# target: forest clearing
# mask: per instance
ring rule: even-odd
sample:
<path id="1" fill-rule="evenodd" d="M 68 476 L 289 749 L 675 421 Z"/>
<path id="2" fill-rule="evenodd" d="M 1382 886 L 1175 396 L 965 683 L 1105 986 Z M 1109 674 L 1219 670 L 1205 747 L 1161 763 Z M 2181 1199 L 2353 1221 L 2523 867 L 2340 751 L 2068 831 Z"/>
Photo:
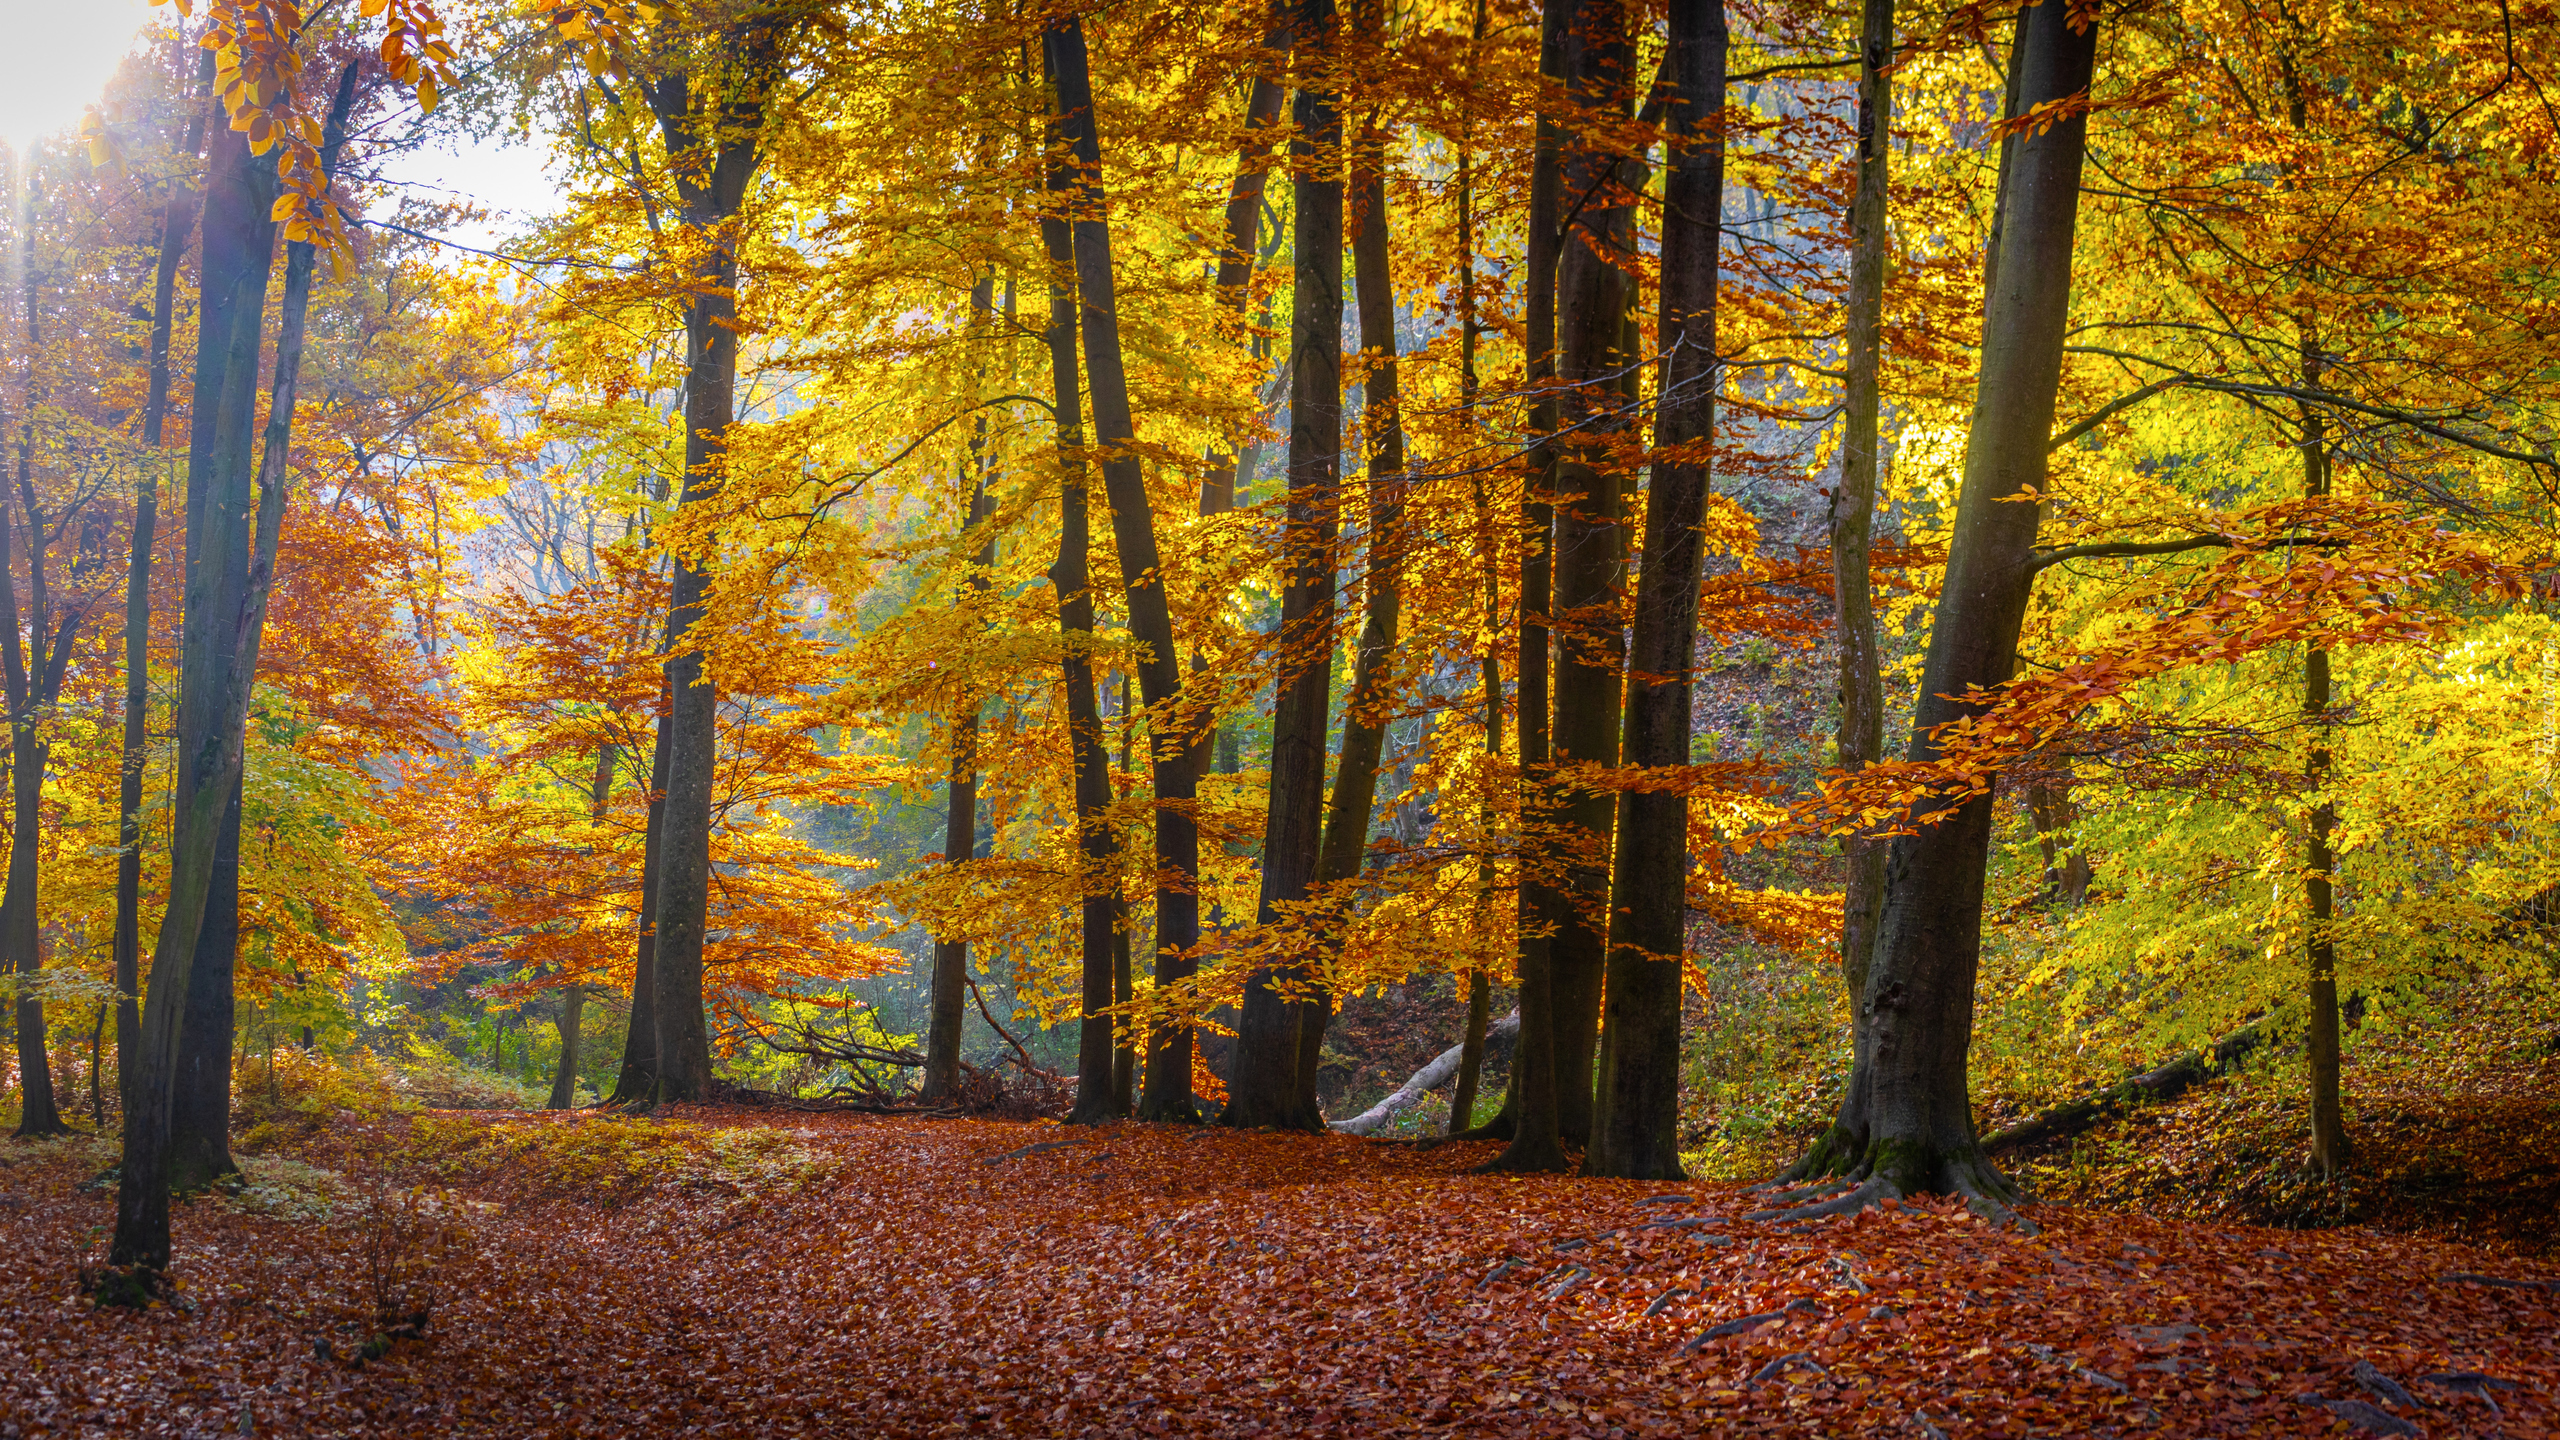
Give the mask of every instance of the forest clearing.
<path id="1" fill-rule="evenodd" d="M 23 16 L 29 80 L 0 96 L 0 987 L 12 1023 L 0 1070 L 0 1435 L 1292 1434 L 2553 1435 L 2560 1432 L 2560 43 L 2552 0 L 100 0 Z"/>

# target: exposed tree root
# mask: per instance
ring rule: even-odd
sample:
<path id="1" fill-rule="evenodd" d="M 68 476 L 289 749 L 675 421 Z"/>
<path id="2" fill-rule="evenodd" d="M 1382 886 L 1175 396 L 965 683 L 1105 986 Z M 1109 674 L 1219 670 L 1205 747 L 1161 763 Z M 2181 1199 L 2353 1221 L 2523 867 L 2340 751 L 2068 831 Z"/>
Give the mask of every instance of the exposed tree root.
<path id="1" fill-rule="evenodd" d="M 1832 1197 L 1805 1204 L 1785 1205 L 1747 1213 L 1743 1218 L 1754 1221 L 1779 1221 L 1811 1219 L 1859 1212 L 1885 1199 L 1907 1199 L 1899 1187 L 1880 1177 L 1872 1177 L 1843 1193 L 1833 1193 Z M 1815 1186 L 1788 1192 L 1789 1197 L 1814 1193 Z"/>
<path id="2" fill-rule="evenodd" d="M 1978 1148 L 1969 1147 L 1948 1155 L 1905 1142 L 1874 1139 L 1862 1146 L 1836 1125 L 1805 1158 L 1763 1189 L 1774 1204 L 1744 1216 L 1753 1221 L 1803 1221 L 1856 1213 L 1887 1200 L 1905 1200 L 1919 1194 L 1951 1194 L 1964 1200 L 1969 1210 L 1994 1226 L 2030 1236 L 2041 1230 L 2015 1208 L 2021 1198 L 2017 1189 Z"/>

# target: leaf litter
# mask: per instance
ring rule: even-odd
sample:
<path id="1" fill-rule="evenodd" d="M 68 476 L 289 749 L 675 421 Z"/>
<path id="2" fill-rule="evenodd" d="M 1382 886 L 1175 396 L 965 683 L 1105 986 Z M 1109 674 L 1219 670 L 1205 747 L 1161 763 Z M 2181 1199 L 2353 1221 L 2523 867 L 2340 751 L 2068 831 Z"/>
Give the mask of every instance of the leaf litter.
<path id="1" fill-rule="evenodd" d="M 2530 1264 L 2462 1245 L 2361 1231 L 2268 1231 L 2038 1206 L 2033 1239 L 1991 1230 L 1958 1206 L 1918 1203 L 1784 1228 L 1743 1218 L 1761 1202 L 1741 1186 L 1468 1175 L 1492 1150 L 1123 1124 L 1081 1134 L 1032 1124 L 703 1110 L 657 1117 L 426 1114 L 347 1123 L 251 1170 L 331 1195 L 325 1207 L 199 1200 L 176 1216 L 178 1303 L 142 1314 L 93 1310 L 77 1290 L 112 1221 L 112 1191 L 84 1190 L 97 1147 L 12 1146 L 0 1196 L 15 1242 L 0 1265 L 0 1436 L 365 1435 L 1801 1435 L 2482 1435 L 2537 1440 L 2560 1430 L 2560 1286 Z M 350 1218 L 341 1172 L 444 1197 L 431 1259 L 382 1255 L 405 1231 Z M 409 1324 L 358 1347 L 374 1274 L 407 1265 Z"/>

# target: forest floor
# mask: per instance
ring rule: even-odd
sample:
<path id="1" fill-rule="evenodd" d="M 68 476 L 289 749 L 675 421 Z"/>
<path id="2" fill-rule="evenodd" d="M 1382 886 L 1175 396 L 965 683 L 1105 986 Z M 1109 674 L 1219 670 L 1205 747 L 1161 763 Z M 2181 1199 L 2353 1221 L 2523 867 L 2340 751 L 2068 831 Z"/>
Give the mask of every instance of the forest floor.
<path id="1" fill-rule="evenodd" d="M 2560 1288 L 2545 1265 L 2482 1249 L 2364 1230 L 2276 1231 L 2036 1206 L 2037 1237 L 1997 1232 L 1954 1208 L 1923 1204 L 1806 1224 L 1750 1221 L 1757 1197 L 1737 1187 L 1470 1176 L 1491 1149 L 1130 1125 L 1105 1128 L 703 1109 L 662 1116 L 338 1112 L 273 1104 L 243 1139 L 247 1188 L 184 1205 L 176 1218 L 178 1303 L 143 1313 L 92 1309 L 78 1274 L 102 1252 L 113 1196 L 92 1181 L 112 1149 L 96 1139 L 0 1146 L 0 1204 L 12 1243 L 0 1251 L 0 1435 L 1690 1435 L 1695 1434 L 2560 1436 Z"/>

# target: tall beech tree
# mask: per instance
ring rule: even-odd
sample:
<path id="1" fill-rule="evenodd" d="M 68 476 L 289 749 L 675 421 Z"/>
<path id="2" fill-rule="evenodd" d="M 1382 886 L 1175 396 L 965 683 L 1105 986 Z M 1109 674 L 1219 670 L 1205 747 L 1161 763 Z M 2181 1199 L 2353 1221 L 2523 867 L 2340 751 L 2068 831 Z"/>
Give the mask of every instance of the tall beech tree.
<path id="1" fill-rule="evenodd" d="M 709 908 L 711 826 L 718 725 L 717 692 L 698 625 L 704 620 L 712 586 L 717 513 L 736 408 L 740 216 L 763 153 L 760 139 L 787 69 L 785 50 L 793 32 L 809 15 L 805 5 L 742 3 L 684 43 L 683 54 L 663 54 L 638 87 L 660 129 L 692 251 L 686 279 L 685 475 L 676 510 L 679 531 L 666 632 L 668 712 L 662 724 L 667 757 L 654 922 L 652 1009 L 656 1042 L 655 1097 L 668 1100 L 699 1100 L 713 1083 L 704 998 L 703 952 Z"/>
<path id="2" fill-rule="evenodd" d="M 1560 412 L 1555 393 L 1556 284 L 1561 251 L 1563 126 L 1542 107 L 1536 121 L 1529 189 L 1522 311 L 1531 449 L 1519 522 L 1523 538 L 1517 643 L 1517 721 L 1521 830 L 1525 852 L 1553 818 L 1554 807 L 1547 769 L 1551 756 L 1549 692 L 1556 434 Z M 1483 1133 L 1510 1141 L 1489 1167 L 1502 1171 L 1541 1172 L 1565 1169 L 1558 1122 L 1557 1017 L 1548 917 L 1564 903 L 1538 864 L 1526 863 L 1518 887 L 1516 964 L 1522 1020 L 1505 1104 Z M 1539 69 L 1542 80 L 1560 77 L 1580 0 L 1555 0 L 1543 9 Z"/>
<path id="3" fill-rule="evenodd" d="M 143 798 L 150 714 L 151 579 L 158 524 L 159 476 L 172 373 L 171 359 L 177 280 L 197 215 L 196 168 L 203 148 L 207 108 L 212 100 L 215 56 L 203 50 L 181 150 L 172 158 L 179 170 L 169 179 L 154 274 L 146 392 L 140 431 L 145 457 L 137 479 L 123 622 L 124 687 L 118 799 L 119 822 L 111 978 L 117 993 L 116 1030 L 119 1086 L 127 1084 L 138 1069 Z"/>
<path id="4" fill-rule="evenodd" d="M 1884 692 L 1871 563 L 1881 428 L 1882 317 L 1889 207 L 1891 97 L 1889 75 L 1894 42 L 1894 0 L 1864 0 L 1859 48 L 1855 186 L 1849 217 L 1849 271 L 1844 322 L 1844 392 L 1839 477 L 1831 497 L 1830 526 L 1835 624 L 1840 666 L 1836 765 L 1845 772 L 1861 769 L 1883 759 Z M 1839 954 L 1852 1004 L 1852 1066 L 1867 1046 L 1862 997 L 1884 899 L 1886 844 L 1880 838 L 1852 833 L 1840 839 L 1846 869 Z"/>
<path id="5" fill-rule="evenodd" d="M 1618 764 L 1625 646 L 1621 608 L 1625 561 L 1622 476 L 1605 447 L 1626 424 L 1620 381 L 1633 358 L 1623 343 L 1631 257 L 1625 240 L 1630 197 L 1620 174 L 1623 159 L 1596 126 L 1632 113 L 1634 48 L 1621 0 L 1583 0 L 1565 47 L 1567 93 L 1577 110 L 1561 164 L 1564 190 L 1577 201 L 1564 230 L 1557 280 L 1557 373 L 1568 440 L 1559 446 L 1554 525 L 1554 622 L 1557 627 L 1553 761 L 1608 768 Z M 1559 788 L 1554 861 L 1566 881 L 1548 912 L 1552 1027 L 1559 1134 L 1570 1144 L 1588 1145 L 1593 1118 L 1594 1072 L 1609 918 L 1614 798 L 1604 789 L 1567 782 Z"/>
<path id="6" fill-rule="evenodd" d="M 1367 535 L 1362 627 L 1358 637 L 1353 682 L 1345 701 L 1340 749 L 1319 855 L 1319 880 L 1330 885 L 1348 884 L 1361 874 L 1374 815 L 1401 620 L 1401 567 L 1409 545 L 1404 514 L 1412 480 L 1407 471 L 1397 377 L 1396 307 L 1389 250 L 1384 133 L 1374 122 L 1365 125 L 1353 150 L 1350 174 L 1358 225 L 1353 230 L 1354 288 L 1364 369 L 1361 429 L 1368 450 L 1365 465 Z M 1315 1080 L 1332 999 L 1318 993 L 1302 1016 L 1297 1071 L 1297 1105 L 1302 1113 L 1316 1110 Z M 1361 5 L 1360 30 L 1365 43 L 1374 45 L 1384 38 L 1383 16 L 1374 0 Z"/>
<path id="7" fill-rule="evenodd" d="M 1147 741 L 1154 794 L 1155 908 L 1154 977 L 1159 988 L 1179 985 L 1193 975 L 1198 934 L 1196 783 L 1180 668 L 1153 511 L 1134 444 L 1136 436 L 1122 348 L 1100 139 L 1082 20 L 1071 15 L 1051 20 L 1043 36 L 1056 111 L 1075 163 L 1074 257 L 1081 333 L 1102 477 L 1110 509 L 1129 629 L 1141 652 L 1136 662 L 1141 697 L 1148 709 Z M 1187 1022 L 1157 1026 L 1146 1037 L 1141 1119 L 1190 1121 L 1199 1118 L 1192 1096 L 1193 1029 Z"/>
<path id="8" fill-rule="evenodd" d="M 1923 669 L 1909 757 L 1924 762 L 1938 755 L 1941 728 L 1984 711 L 1981 693 L 2009 679 L 2035 571 L 2039 503 L 2027 496 L 2044 485 L 2060 378 L 2087 125 L 2085 103 L 2098 41 L 2097 16 L 2056 0 L 2044 0 L 2023 13 L 2017 54 L 2018 116 L 2045 115 L 2012 136 L 2000 183 L 2000 224 L 1975 403 L 1946 574 Z M 1861 1008 L 1870 1040 L 1838 1122 L 1819 1144 L 1809 1173 L 1859 1181 L 1851 1192 L 1801 1209 L 1848 1210 L 1885 1196 L 1925 1192 L 1958 1194 L 2000 1216 L 2017 1192 L 1981 1152 L 1969 1103 L 1968 1066 L 1993 799 L 1986 789 L 1923 801 L 1914 830 L 1891 842 L 1885 907 Z"/>
<path id="9" fill-rule="evenodd" d="M 1279 660 L 1258 922 L 1276 924 L 1286 908 L 1307 900 L 1321 877 L 1325 765 L 1333 671 L 1336 550 L 1342 411 L 1341 373 L 1343 205 L 1340 99 L 1325 82 L 1339 49 L 1333 0 L 1302 0 L 1295 27 L 1296 55 L 1304 77 L 1293 99 L 1293 272 L 1290 353 L 1290 425 L 1281 607 L 1273 648 Z M 1311 1084 L 1299 1081 L 1309 1028 L 1320 1029 L 1313 957 L 1302 937 L 1288 957 L 1254 974 L 1247 983 L 1224 1124 L 1320 1129 Z"/>
<path id="10" fill-rule="evenodd" d="M 1049 573 L 1060 617 L 1062 684 L 1077 834 L 1080 1012 L 1076 1099 L 1067 1123 L 1096 1125 L 1128 1113 L 1115 1073 L 1115 963 L 1122 905 L 1112 876 L 1118 843 L 1104 816 L 1113 798 L 1093 667 L 1095 609 L 1089 573 L 1090 500 L 1079 366 L 1076 237 L 1072 216 L 1079 194 L 1064 106 L 1052 100 L 1046 126 L 1045 199 L 1039 222 L 1049 269 L 1049 317 L 1044 337 L 1051 364 L 1053 413 L 1060 468 L 1060 519 L 1057 557 Z M 1056 89 L 1055 56 L 1044 48 L 1043 65 L 1053 97 Z"/>
<path id="11" fill-rule="evenodd" d="M 1668 769 L 1690 764 L 1692 686 L 1710 464 L 1695 450 L 1713 437 L 1719 372 L 1716 331 L 1723 183 L 1723 123 L 1728 32 L 1722 0 L 1672 0 L 1662 94 L 1668 145 L 1663 202 L 1655 443 L 1666 455 L 1654 463 L 1645 510 L 1645 539 L 1631 630 L 1623 757 L 1629 768 Z M 1679 789 L 1631 789 L 1619 798 L 1603 1031 L 1594 1124 L 1583 1173 L 1642 1179 L 1685 1179 L 1678 1151 L 1680 1020 L 1684 983 L 1689 857 L 1687 795 Z"/>
<path id="12" fill-rule="evenodd" d="M 922 1091 L 928 1099 L 953 1094 L 960 1081 L 960 1051 L 968 974 L 968 944 L 964 938 L 936 936 L 928 996 L 929 1018 Z M 968 694 L 951 721 L 951 753 L 946 790 L 944 863 L 962 863 L 973 856 L 977 826 L 979 697 Z M 979 537 L 980 545 L 966 565 L 955 597 L 964 610 L 989 587 L 988 573 L 995 561 L 995 537 L 986 524 L 993 514 L 992 461 L 983 409 L 973 421 L 969 458 L 970 498 L 963 521 L 963 537 Z M 971 326 L 983 335 L 994 320 L 994 274 L 982 271 L 971 291 Z"/>
<path id="13" fill-rule="evenodd" d="M 277 223 L 276 165 L 253 155 L 244 130 L 217 128 L 208 167 L 200 262 L 202 289 L 191 431 L 186 600 L 182 621 L 177 784 L 167 908 L 159 930 L 140 1028 L 139 1064 L 129 1080 L 111 1264 L 127 1274 L 165 1272 L 169 1257 L 169 1206 L 185 1025 L 196 1006 L 191 986 L 227 816 L 239 801 L 249 699 L 286 505 L 288 447 L 303 351 L 303 330 L 317 247 L 309 238 L 290 243 L 268 423 L 257 426 L 256 394 L 266 292 Z M 317 160 L 320 184 L 332 173 L 355 92 L 359 63 L 351 61 L 342 72 Z M 227 1033 L 219 1085 L 228 1115 Z"/>

